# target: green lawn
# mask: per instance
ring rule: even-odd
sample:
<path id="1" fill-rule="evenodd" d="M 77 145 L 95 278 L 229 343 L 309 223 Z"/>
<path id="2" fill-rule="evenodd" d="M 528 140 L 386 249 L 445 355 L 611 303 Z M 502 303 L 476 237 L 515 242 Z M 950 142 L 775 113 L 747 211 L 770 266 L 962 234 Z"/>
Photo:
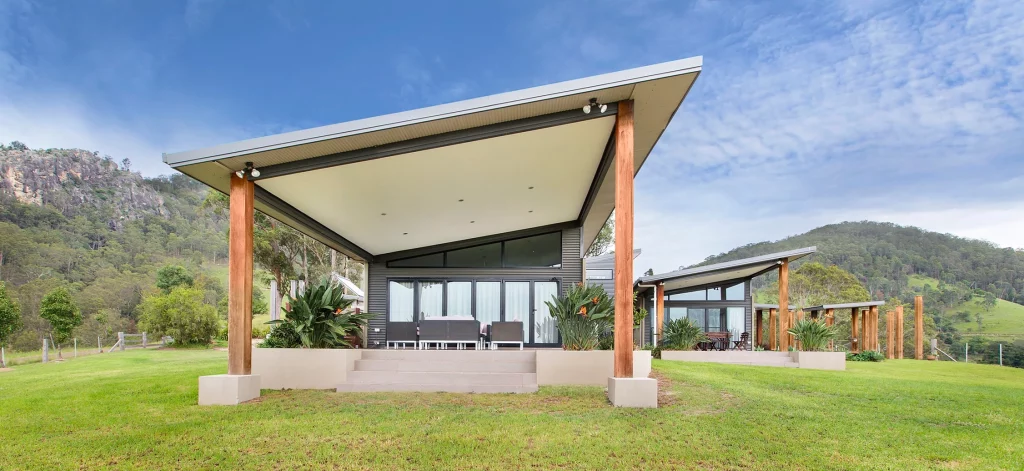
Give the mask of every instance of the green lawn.
<path id="1" fill-rule="evenodd" d="M 150 351 L 98 355 L 58 364 L 31 364 L 0 374 L 0 469 L 493 469 L 959 469 L 1021 469 L 1024 465 L 1024 370 L 992 366 L 906 360 L 881 363 L 851 363 L 847 372 L 833 372 L 655 361 L 670 403 L 654 411 L 609 408 L 602 388 L 543 388 L 535 395 L 382 394 L 341 394 L 324 391 L 265 392 L 259 401 L 235 407 L 198 407 L 196 376 L 225 372 L 226 355 L 217 351 Z"/>

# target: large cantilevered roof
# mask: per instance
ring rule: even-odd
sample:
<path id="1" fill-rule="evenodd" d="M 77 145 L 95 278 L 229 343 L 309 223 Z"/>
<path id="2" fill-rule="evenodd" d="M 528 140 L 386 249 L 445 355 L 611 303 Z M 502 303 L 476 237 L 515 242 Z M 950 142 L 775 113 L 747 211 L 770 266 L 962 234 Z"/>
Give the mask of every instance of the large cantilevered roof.
<path id="1" fill-rule="evenodd" d="M 774 253 L 755 257 L 690 268 L 638 278 L 636 285 L 649 285 L 663 283 L 666 291 L 672 291 L 750 278 L 766 272 L 786 261 L 791 262 L 816 252 L 816 247 L 809 247 L 789 251 Z"/>
<path id="2" fill-rule="evenodd" d="M 634 101 L 634 172 L 639 170 L 700 73 L 703 58 L 697 57 L 447 104 L 194 150 L 163 155 L 166 164 L 226 194 L 231 174 L 251 162 L 261 175 L 251 178 L 256 183 L 256 208 L 351 256 L 364 259 L 494 235 L 547 227 L 582 226 L 584 251 L 591 243 L 614 208 L 614 172 L 608 171 L 613 158 L 615 117 L 619 101 Z M 603 113 L 597 107 L 587 114 L 581 109 L 593 99 L 608 106 Z"/>

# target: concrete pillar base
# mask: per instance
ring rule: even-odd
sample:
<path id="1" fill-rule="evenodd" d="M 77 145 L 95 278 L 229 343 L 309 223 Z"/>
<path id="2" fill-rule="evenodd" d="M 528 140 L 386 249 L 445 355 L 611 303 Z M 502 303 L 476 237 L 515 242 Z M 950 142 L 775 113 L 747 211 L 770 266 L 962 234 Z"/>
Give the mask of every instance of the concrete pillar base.
<path id="1" fill-rule="evenodd" d="M 608 377 L 608 397 L 610 402 L 616 407 L 649 408 L 657 408 L 658 404 L 658 389 L 657 380 L 652 378 L 624 378 Z"/>
<path id="2" fill-rule="evenodd" d="M 236 405 L 260 397 L 260 375 L 225 375 L 199 376 L 199 405 Z"/>

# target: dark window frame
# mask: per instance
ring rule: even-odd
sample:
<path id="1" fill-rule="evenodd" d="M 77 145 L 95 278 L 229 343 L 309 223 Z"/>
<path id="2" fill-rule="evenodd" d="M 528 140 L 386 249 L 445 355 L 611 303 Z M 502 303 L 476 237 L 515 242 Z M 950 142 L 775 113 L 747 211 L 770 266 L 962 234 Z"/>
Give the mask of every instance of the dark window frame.
<path id="1" fill-rule="evenodd" d="M 564 239 L 562 231 L 553 231 L 539 234 L 535 234 L 482 244 L 473 245 L 444 251 L 387 261 L 386 268 L 399 268 L 468 269 L 525 269 L 529 270 L 538 269 L 561 269 L 564 263 Z M 506 260 L 506 243 L 519 240 L 553 235 L 558 234 L 558 261 L 555 265 L 543 266 L 529 266 L 509 265 Z M 500 244 L 500 259 L 498 267 L 453 266 L 448 263 L 448 253 L 458 251 L 487 246 L 495 244 Z M 442 266 L 402 265 L 402 262 L 434 256 L 439 254 L 442 256 Z"/>

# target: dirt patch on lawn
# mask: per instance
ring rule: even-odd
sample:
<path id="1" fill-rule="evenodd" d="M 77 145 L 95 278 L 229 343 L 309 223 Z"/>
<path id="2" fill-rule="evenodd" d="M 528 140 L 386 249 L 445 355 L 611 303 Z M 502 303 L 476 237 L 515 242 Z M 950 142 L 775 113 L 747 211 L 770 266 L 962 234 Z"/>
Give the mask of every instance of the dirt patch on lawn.
<path id="1" fill-rule="evenodd" d="M 6 372 L 13 371 L 13 368 L 0 368 L 0 373 Z"/>
<path id="2" fill-rule="evenodd" d="M 658 383 L 658 406 L 663 407 L 673 405 L 676 401 L 676 394 L 673 387 L 673 383 L 669 378 L 658 371 L 654 370 L 650 373 L 650 377 L 656 379 Z"/>

